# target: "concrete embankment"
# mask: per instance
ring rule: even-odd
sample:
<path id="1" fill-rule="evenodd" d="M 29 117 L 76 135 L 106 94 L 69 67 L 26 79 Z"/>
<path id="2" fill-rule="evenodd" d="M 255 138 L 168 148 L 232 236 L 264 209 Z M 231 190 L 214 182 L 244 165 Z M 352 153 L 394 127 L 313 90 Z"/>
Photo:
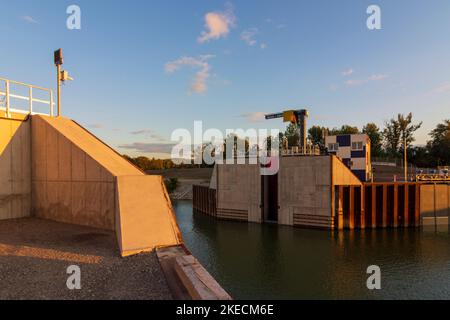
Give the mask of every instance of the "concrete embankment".
<path id="1" fill-rule="evenodd" d="M 95 229 L 116 237 L 116 244 L 111 249 L 119 251 L 122 257 L 144 253 L 155 253 L 155 249 L 168 248 L 184 248 L 183 242 L 168 193 L 162 177 L 158 175 L 149 176 L 134 166 L 107 145 L 71 119 L 38 115 L 24 115 L 12 113 L 11 117 L 0 117 L 0 220 L 32 217 L 69 225 Z M 190 293 L 189 297 L 203 299 L 211 296 L 199 295 L 189 289 L 205 281 L 217 288 L 217 284 L 198 263 L 187 251 L 176 257 L 174 267 L 175 273 L 164 273 L 170 282 L 177 282 Z M 8 257 L 5 265 L 16 259 L 42 258 L 38 254 L 49 254 L 56 260 L 63 260 L 74 251 L 83 252 L 86 248 L 85 237 L 74 237 L 72 245 L 67 252 L 50 249 L 40 253 L 33 250 L 33 246 L 39 246 L 38 238 L 34 244 L 31 240 L 24 245 L 11 246 L 7 239 L 0 239 L 0 245 L 8 246 L 4 251 Z M 52 241 L 59 242 L 57 232 L 50 226 L 45 232 L 50 246 L 56 245 Z M 138 280 L 136 275 L 131 271 L 126 273 L 130 278 L 128 284 Z M 39 224 L 34 220 L 28 220 L 28 224 Z M 145 268 L 145 260 L 139 266 Z M 2 222 L 6 227 L 9 221 Z M 89 244 L 95 246 L 95 241 Z M 99 241 L 100 246 L 105 244 Z M 0 246 L 0 258 L 2 253 Z"/>

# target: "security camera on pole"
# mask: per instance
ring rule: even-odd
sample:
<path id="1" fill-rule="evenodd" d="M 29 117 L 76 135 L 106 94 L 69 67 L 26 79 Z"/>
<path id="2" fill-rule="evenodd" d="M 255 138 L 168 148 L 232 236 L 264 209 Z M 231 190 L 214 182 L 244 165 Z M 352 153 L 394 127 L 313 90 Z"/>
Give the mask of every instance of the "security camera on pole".
<path id="1" fill-rule="evenodd" d="M 57 68 L 57 113 L 58 117 L 61 116 L 61 82 L 70 81 L 74 79 L 69 76 L 69 75 L 68 71 L 61 71 L 61 65 L 64 63 L 62 49 L 59 49 L 54 52 L 54 62 Z"/>

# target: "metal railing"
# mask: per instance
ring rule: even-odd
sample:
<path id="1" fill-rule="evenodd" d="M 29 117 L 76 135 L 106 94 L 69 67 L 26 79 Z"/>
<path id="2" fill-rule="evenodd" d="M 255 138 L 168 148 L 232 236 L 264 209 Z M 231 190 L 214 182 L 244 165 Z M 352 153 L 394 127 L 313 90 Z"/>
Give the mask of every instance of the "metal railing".
<path id="1" fill-rule="evenodd" d="M 44 114 L 48 115 L 53 116 L 54 99 L 53 98 L 53 91 L 50 89 L 28 84 L 23 83 L 3 78 L 0 77 L 0 83 L 3 83 L 4 85 L 0 87 L 0 97 L 4 97 L 3 102 L 5 106 L 3 107 L 0 106 L 0 110 L 4 110 L 6 117 L 10 118 L 12 112 L 20 113 L 33 114 Z M 11 99 L 16 99 L 21 100 L 28 101 L 28 110 L 13 108 L 11 104 Z M 28 96 L 24 96 L 17 94 L 11 92 L 11 85 L 15 85 L 27 88 L 28 92 Z M 34 103 L 43 104 L 49 106 L 49 113 L 39 113 L 34 111 Z M 38 99 L 33 97 L 33 93 L 36 91 L 45 92 L 49 95 L 49 100 Z"/>
<path id="2" fill-rule="evenodd" d="M 287 149 L 283 149 L 282 152 L 282 156 L 319 156 L 321 155 L 321 151 L 319 146 L 312 145 L 308 145 L 305 147 L 294 147 Z"/>

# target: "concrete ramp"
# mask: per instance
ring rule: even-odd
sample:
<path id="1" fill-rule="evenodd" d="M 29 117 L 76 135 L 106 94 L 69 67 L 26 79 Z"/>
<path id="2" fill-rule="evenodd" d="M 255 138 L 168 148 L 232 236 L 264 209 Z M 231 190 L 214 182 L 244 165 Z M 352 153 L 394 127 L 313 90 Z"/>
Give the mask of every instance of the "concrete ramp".
<path id="1" fill-rule="evenodd" d="M 31 118 L 32 180 L 32 212 L 34 216 L 57 221 L 106 229 L 116 231 L 122 255 L 128 255 L 145 251 L 150 251 L 158 247 L 176 245 L 182 242 L 174 214 L 161 177 L 157 176 L 147 176 L 110 147 L 72 120 L 66 118 L 35 115 Z"/>
<path id="2" fill-rule="evenodd" d="M 143 172 L 130 163 L 114 150 L 76 122 L 70 119 L 62 117 L 33 116 L 33 121 L 38 122 L 43 121 L 57 131 L 59 135 L 67 139 L 76 146 L 88 154 L 91 158 L 99 163 L 108 171 L 115 176 L 126 175 L 144 175 Z"/>
<path id="3" fill-rule="evenodd" d="M 161 176 L 121 176 L 117 178 L 117 209 L 116 226 L 119 245 L 123 256 L 134 254 L 158 247 L 164 247 L 178 245 L 181 241 L 181 236 L 173 214 L 173 210 Z"/>

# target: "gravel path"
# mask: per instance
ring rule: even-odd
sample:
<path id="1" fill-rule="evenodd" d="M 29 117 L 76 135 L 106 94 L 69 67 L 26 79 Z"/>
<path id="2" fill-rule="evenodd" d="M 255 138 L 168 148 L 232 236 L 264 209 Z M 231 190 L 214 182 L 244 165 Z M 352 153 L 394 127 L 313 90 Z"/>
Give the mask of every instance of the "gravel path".
<path id="1" fill-rule="evenodd" d="M 172 298 L 169 289 L 155 253 L 146 254 L 125 258 L 119 256 L 115 236 L 113 232 L 31 218 L 14 220 L 0 221 L 0 299 L 44 299 L 48 300 L 61 299 L 80 299 L 84 300 L 93 299 L 107 300 L 112 299 L 155 300 Z M 67 268 L 72 265 L 78 265 L 81 270 L 81 290 L 69 290 L 66 285 L 68 277 Z"/>

